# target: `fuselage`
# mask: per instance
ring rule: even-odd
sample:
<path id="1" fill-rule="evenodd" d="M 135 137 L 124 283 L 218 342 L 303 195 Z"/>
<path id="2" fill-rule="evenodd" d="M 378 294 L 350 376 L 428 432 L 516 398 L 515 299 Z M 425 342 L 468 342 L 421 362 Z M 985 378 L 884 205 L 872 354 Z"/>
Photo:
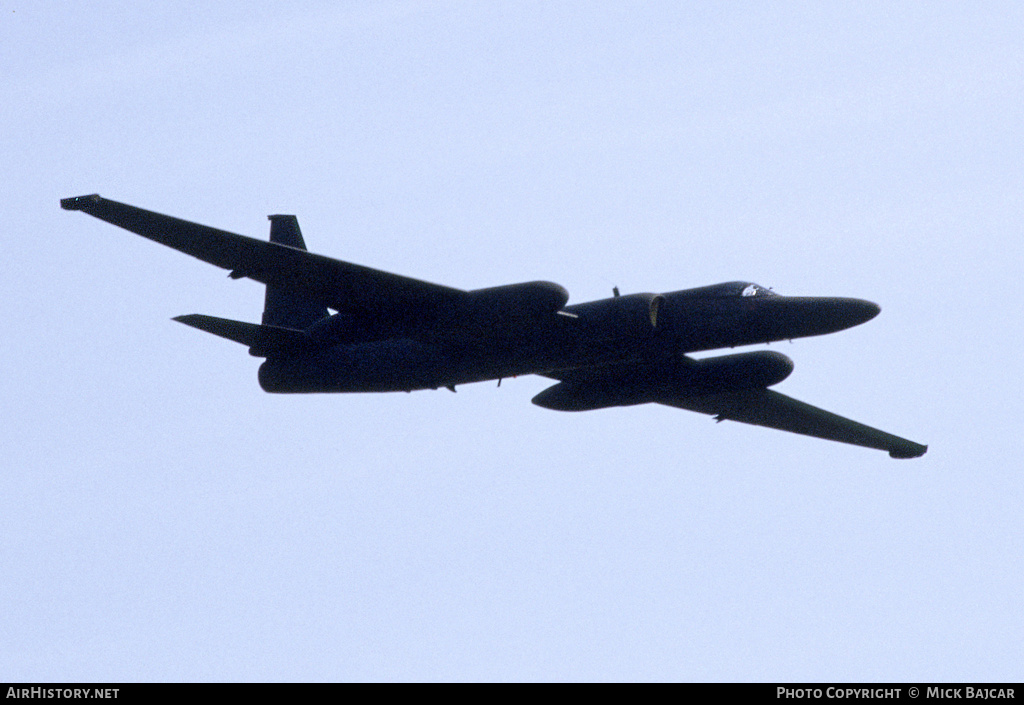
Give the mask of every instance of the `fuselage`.
<path id="1" fill-rule="evenodd" d="M 504 321 L 479 315 L 456 319 L 472 321 L 460 330 L 458 323 L 448 322 L 439 329 L 438 322 L 405 317 L 399 325 L 378 326 L 372 321 L 357 321 L 339 314 L 317 325 L 334 331 L 298 354 L 270 358 L 260 367 L 260 384 L 267 392 L 376 392 L 433 389 L 527 374 L 542 374 L 629 363 L 649 363 L 677 359 L 688 353 L 749 345 L 832 333 L 871 320 L 880 310 L 875 303 L 851 298 L 782 296 L 750 282 L 732 282 L 662 294 L 632 294 L 567 306 L 553 314 L 517 321 Z M 443 328 L 444 336 L 433 334 Z"/>

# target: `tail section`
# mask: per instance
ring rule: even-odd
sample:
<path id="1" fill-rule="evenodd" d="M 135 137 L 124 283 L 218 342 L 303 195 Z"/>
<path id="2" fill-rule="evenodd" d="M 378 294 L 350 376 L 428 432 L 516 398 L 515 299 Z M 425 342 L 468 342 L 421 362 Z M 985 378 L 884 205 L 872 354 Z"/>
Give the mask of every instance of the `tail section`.
<path id="1" fill-rule="evenodd" d="M 305 329 L 328 315 L 327 307 L 322 303 L 293 292 L 268 284 L 266 289 L 265 306 L 262 318 L 263 325 L 297 329 Z M 271 221 L 270 242 L 302 250 L 307 250 L 295 215 L 271 215 L 267 217 Z"/>

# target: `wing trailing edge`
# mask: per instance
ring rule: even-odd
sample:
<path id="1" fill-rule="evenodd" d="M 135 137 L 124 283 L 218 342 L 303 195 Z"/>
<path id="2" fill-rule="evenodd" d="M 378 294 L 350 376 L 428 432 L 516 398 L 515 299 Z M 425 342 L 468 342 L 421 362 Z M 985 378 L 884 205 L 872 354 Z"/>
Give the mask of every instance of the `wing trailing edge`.
<path id="1" fill-rule="evenodd" d="M 903 459 L 920 457 L 926 453 L 928 447 L 863 424 L 768 389 L 757 389 L 699 396 L 683 396 L 657 399 L 658 403 L 714 416 L 717 421 L 728 420 L 776 429 L 813 437 L 887 451 L 891 457 Z"/>

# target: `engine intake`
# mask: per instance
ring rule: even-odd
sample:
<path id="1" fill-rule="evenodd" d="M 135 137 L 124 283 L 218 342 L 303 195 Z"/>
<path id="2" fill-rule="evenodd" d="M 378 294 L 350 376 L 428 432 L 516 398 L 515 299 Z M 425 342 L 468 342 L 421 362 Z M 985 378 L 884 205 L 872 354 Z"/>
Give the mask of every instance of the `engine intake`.
<path id="1" fill-rule="evenodd" d="M 633 339 L 650 335 L 662 327 L 664 315 L 663 306 L 666 297 L 659 294 L 647 293 L 635 293 L 581 305 L 572 309 L 574 313 L 578 314 L 590 337 L 595 340 L 608 340 Z"/>

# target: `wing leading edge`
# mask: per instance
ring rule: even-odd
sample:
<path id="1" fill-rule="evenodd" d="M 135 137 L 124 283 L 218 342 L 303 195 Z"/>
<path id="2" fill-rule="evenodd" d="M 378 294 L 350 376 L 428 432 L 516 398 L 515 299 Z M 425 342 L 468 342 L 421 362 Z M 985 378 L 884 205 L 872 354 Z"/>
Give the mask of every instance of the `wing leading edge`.
<path id="1" fill-rule="evenodd" d="M 730 420 L 886 451 L 894 458 L 918 458 L 927 451 L 927 447 L 813 406 L 769 389 L 755 389 L 698 396 L 684 396 L 673 398 L 658 398 L 657 403 L 715 416 L 716 420 Z"/>
<path id="2" fill-rule="evenodd" d="M 389 315 L 404 309 L 439 311 L 462 304 L 468 296 L 467 292 L 334 259 L 282 244 L 259 240 L 150 211 L 93 195 L 61 199 L 61 208 L 80 211 L 219 267 L 230 270 L 233 278 L 247 278 L 300 293 L 338 311 L 364 310 Z"/>

